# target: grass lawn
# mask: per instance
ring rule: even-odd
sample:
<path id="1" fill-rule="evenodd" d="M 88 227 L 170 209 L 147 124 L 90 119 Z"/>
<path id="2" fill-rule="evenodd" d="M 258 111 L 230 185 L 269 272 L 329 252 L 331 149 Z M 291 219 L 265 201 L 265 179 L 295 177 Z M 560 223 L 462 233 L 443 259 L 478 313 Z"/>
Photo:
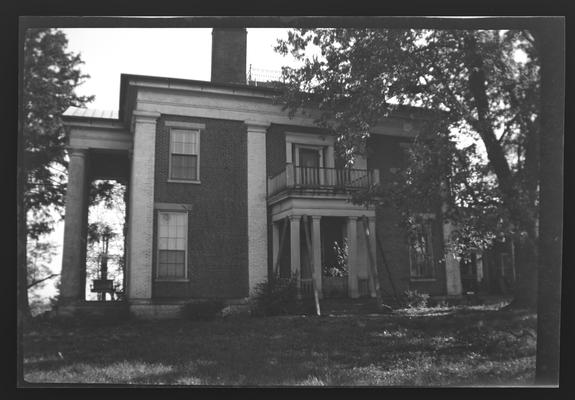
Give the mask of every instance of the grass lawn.
<path id="1" fill-rule="evenodd" d="M 535 369 L 535 338 L 536 316 L 529 312 L 497 310 L 497 306 L 470 306 L 409 311 L 405 310 L 385 315 L 297 316 L 219 319 L 207 322 L 177 321 L 127 321 L 106 324 L 37 322 L 25 329 L 23 343 L 24 379 L 30 383 L 95 383 L 189 385 L 315 385 L 345 386 L 364 385 L 531 385 Z"/>

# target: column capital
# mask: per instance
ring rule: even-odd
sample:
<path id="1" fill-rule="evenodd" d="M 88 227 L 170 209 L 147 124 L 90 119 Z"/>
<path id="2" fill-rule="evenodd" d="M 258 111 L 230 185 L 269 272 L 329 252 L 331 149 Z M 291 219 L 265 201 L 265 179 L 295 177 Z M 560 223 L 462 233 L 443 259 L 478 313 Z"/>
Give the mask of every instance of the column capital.
<path id="1" fill-rule="evenodd" d="M 158 112 L 155 112 L 139 110 L 134 110 L 132 114 L 131 127 L 133 133 L 136 123 L 151 124 L 155 125 L 157 119 L 162 115 Z"/>
<path id="2" fill-rule="evenodd" d="M 316 221 L 317 220 L 321 220 L 322 216 L 318 215 L 314 215 L 310 216 L 312 220 Z"/>
<path id="3" fill-rule="evenodd" d="M 85 158 L 85 157 L 87 153 L 88 149 L 84 148 L 77 148 L 69 147 L 67 148 L 69 157 L 73 157 L 72 156 Z"/>
<path id="4" fill-rule="evenodd" d="M 248 133 L 260 133 L 265 134 L 270 125 L 270 124 L 257 121 L 253 121 L 247 120 L 244 123 L 246 124 Z"/>
<path id="5" fill-rule="evenodd" d="M 291 221 L 296 220 L 300 221 L 300 220 L 302 216 L 303 215 L 288 215 L 289 220 Z"/>

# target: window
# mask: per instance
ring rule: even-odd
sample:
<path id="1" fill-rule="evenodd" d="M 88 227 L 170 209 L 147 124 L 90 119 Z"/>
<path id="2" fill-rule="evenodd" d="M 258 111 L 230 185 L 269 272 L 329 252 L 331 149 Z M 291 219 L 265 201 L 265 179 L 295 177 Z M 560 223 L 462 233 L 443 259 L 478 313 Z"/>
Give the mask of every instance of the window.
<path id="1" fill-rule="evenodd" d="M 170 172 L 169 177 L 171 180 L 186 181 L 199 181 L 199 130 L 179 129 L 171 128 L 170 133 Z"/>
<path id="2" fill-rule="evenodd" d="M 187 270 L 186 266 L 187 254 L 187 221 L 188 217 L 187 213 L 175 212 L 158 212 L 158 254 L 157 273 L 156 275 L 158 280 L 182 280 L 187 278 Z"/>
<path id="3" fill-rule="evenodd" d="M 432 219 L 424 219 L 426 220 L 413 221 L 410 228 L 409 237 L 410 269 L 411 277 L 417 279 L 434 279 L 434 261 L 432 243 Z"/>

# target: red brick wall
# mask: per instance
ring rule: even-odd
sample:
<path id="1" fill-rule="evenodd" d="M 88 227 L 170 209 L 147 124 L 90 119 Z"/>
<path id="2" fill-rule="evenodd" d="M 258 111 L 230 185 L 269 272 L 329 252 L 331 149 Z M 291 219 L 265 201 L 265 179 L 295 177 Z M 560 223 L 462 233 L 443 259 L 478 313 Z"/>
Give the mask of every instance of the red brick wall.
<path id="1" fill-rule="evenodd" d="M 189 250 L 188 259 L 189 283 L 153 282 L 153 298 L 238 298 L 248 296 L 247 194 L 247 131 L 243 122 L 170 116 L 161 116 L 157 126 L 155 176 L 155 202 L 192 204 L 192 209 L 189 214 L 188 227 Z M 200 136 L 200 184 L 176 183 L 168 183 L 169 129 L 164 126 L 164 120 L 205 123 L 205 129 Z M 154 234 L 154 269 L 156 268 L 157 240 Z M 154 222 L 155 232 L 158 226 Z"/>
<path id="2" fill-rule="evenodd" d="M 381 240 L 393 282 L 399 295 L 409 289 L 436 295 L 444 295 L 446 290 L 445 281 L 445 266 L 443 260 L 443 239 L 441 222 L 439 213 L 436 214 L 437 218 L 433 224 L 433 242 L 436 279 L 432 281 L 415 281 L 410 279 L 409 253 L 406 233 L 401 224 L 401 219 L 398 211 L 389 207 L 379 207 L 376 211 L 376 227 Z M 388 136 L 374 135 L 368 141 L 368 168 L 378 168 L 382 177 L 389 172 L 389 168 L 397 168 L 405 164 L 404 152 L 400 146 L 402 139 Z M 388 271 L 384 267 L 382 257 L 378 249 L 377 262 L 380 268 L 379 272 L 383 294 L 391 296 L 393 293 Z M 437 205 L 429 205 L 437 211 Z"/>

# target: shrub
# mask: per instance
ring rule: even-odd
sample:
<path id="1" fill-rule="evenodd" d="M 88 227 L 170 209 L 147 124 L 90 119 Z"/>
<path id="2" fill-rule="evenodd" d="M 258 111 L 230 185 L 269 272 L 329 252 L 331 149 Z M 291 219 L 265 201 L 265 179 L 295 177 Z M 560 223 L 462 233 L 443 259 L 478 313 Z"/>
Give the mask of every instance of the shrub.
<path id="1" fill-rule="evenodd" d="M 430 296 L 429 294 L 425 293 L 421 293 L 416 290 L 408 290 L 404 292 L 406 305 L 410 308 L 423 308 L 427 306 Z"/>
<path id="2" fill-rule="evenodd" d="M 281 278 L 277 277 L 261 283 L 255 287 L 251 305 L 251 311 L 253 316 L 264 316 L 294 314 L 300 307 L 297 298 L 297 286 L 295 277 L 287 278 Z"/>
<path id="3" fill-rule="evenodd" d="M 206 300 L 202 301 L 194 301 L 184 304 L 182 311 L 184 317 L 191 320 L 211 320 L 218 316 L 221 312 L 225 305 L 224 301 L 218 300 Z"/>

